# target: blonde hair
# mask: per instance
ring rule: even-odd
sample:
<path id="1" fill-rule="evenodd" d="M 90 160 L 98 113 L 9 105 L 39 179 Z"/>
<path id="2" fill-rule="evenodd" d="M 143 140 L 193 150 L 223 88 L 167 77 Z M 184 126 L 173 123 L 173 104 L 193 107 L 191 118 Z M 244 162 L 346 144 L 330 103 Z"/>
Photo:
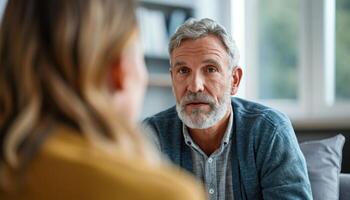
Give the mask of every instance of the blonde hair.
<path id="1" fill-rule="evenodd" d="M 38 136 L 37 131 L 47 118 L 53 119 L 55 123 L 67 123 L 74 127 L 85 137 L 97 146 L 107 150 L 115 147 L 131 155 L 138 155 L 149 158 L 153 156 L 152 151 L 137 132 L 126 126 L 121 117 L 110 109 L 112 104 L 110 94 L 106 85 L 106 79 L 109 65 L 118 58 L 127 42 L 135 33 L 137 25 L 134 10 L 135 6 L 133 1 L 127 0 L 43 0 L 9 0 L 1 26 L 0 39 L 0 138 L 3 147 L 1 161 L 14 169 L 21 165 L 20 146 Z"/>

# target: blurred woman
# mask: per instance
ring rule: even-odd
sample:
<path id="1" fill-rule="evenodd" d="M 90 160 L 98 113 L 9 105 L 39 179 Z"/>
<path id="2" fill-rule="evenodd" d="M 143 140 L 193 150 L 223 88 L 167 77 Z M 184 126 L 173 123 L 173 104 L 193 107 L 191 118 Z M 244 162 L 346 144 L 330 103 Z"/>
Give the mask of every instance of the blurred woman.
<path id="1" fill-rule="evenodd" d="M 139 44 L 134 2 L 129 0 L 9 0 L 2 21 L 0 35 L 0 143 L 1 148 L 0 167 L 0 199 L 187 199 L 203 199 L 202 188 L 187 175 L 172 167 L 160 162 L 159 157 L 136 130 L 136 123 L 147 82 L 147 76 Z"/>

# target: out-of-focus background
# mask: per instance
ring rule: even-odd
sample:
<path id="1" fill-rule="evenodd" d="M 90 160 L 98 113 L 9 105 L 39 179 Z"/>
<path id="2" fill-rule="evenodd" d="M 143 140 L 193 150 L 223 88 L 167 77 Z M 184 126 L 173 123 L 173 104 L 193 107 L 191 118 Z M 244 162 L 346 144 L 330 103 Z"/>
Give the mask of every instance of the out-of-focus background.
<path id="1" fill-rule="evenodd" d="M 226 28 L 237 42 L 241 55 L 240 63 L 244 70 L 244 80 L 238 96 L 260 102 L 279 109 L 288 114 L 297 128 L 308 129 L 320 128 L 337 129 L 350 129 L 350 0 L 219 0 L 140 0 L 138 11 L 146 62 L 150 75 L 149 89 L 144 108 L 142 118 L 155 113 L 174 104 L 174 98 L 172 93 L 170 76 L 168 71 L 169 65 L 167 46 L 169 38 L 180 24 L 190 17 L 201 18 L 207 17 L 216 20 Z"/>
<path id="2" fill-rule="evenodd" d="M 344 148 L 343 171 L 350 172 L 350 0 L 139 0 L 137 12 L 145 54 L 146 63 L 150 76 L 150 81 L 141 116 L 142 119 L 174 105 L 175 101 L 172 93 L 167 48 L 169 38 L 180 24 L 190 17 L 199 18 L 211 18 L 223 25 L 236 41 L 240 51 L 241 57 L 240 63 L 244 71 L 244 77 L 238 96 L 247 99 L 259 102 L 281 110 L 289 116 L 295 128 L 299 141 L 317 138 L 324 138 L 341 132 L 348 139 Z M 7 0 L 0 0 L 0 17 Z"/>
<path id="3" fill-rule="evenodd" d="M 174 32 L 177 26 L 190 17 L 199 18 L 207 17 L 216 20 L 223 25 L 236 41 L 241 54 L 241 59 L 240 63 L 244 70 L 244 78 L 238 96 L 274 107 L 286 113 L 291 119 L 299 141 L 325 138 L 341 133 L 348 138 L 343 151 L 343 171 L 350 172 L 350 0 L 184 0 L 140 0 L 138 14 L 144 46 L 145 58 L 150 75 L 150 82 L 141 118 L 154 114 L 175 104 L 172 92 L 170 76 L 168 71 L 169 65 L 167 46 L 169 38 Z"/>

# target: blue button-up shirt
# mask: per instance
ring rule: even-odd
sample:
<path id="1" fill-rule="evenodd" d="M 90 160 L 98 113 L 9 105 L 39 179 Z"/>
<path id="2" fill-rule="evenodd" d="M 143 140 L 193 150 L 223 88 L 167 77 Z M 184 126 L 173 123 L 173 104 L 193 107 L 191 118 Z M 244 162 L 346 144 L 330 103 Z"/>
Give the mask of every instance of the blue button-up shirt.
<path id="1" fill-rule="evenodd" d="M 191 152 L 193 161 L 193 172 L 199 180 L 200 179 L 205 185 L 207 190 L 208 198 L 211 200 L 234 200 L 232 181 L 231 151 L 232 127 L 233 118 L 232 113 L 232 108 L 230 107 L 229 121 L 219 148 L 213 153 L 208 157 L 196 143 L 192 139 L 188 131 L 187 127 L 183 124 L 183 133 L 186 144 L 191 148 Z"/>

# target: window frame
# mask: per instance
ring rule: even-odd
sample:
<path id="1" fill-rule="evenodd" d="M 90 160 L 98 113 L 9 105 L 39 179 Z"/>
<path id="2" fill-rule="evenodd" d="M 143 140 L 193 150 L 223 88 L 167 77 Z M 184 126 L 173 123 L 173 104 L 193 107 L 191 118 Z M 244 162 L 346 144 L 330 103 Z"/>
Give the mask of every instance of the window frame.
<path id="1" fill-rule="evenodd" d="M 298 97 L 297 101 L 292 100 L 276 99 L 263 100 L 258 98 L 258 78 L 259 72 L 257 55 L 258 51 L 257 12 L 258 0 L 232 0 L 231 5 L 232 31 L 233 35 L 237 42 L 240 51 L 244 56 L 241 57 L 241 64 L 244 70 L 243 86 L 238 96 L 248 99 L 259 102 L 278 109 L 287 114 L 297 128 L 306 129 L 316 128 L 323 129 L 337 128 L 338 129 L 350 127 L 350 101 L 338 102 L 335 99 L 335 14 L 335 0 L 300 0 L 299 35 L 299 65 L 297 70 L 298 82 Z"/>

